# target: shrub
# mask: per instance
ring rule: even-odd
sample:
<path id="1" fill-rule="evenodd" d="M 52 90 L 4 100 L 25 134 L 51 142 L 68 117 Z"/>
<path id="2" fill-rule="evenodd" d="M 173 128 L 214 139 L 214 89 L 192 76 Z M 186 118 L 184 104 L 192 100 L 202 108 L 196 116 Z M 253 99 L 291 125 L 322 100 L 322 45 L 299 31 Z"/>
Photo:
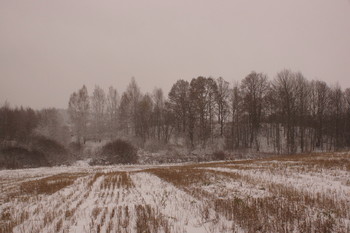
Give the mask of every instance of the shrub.
<path id="1" fill-rule="evenodd" d="M 18 146 L 14 146 L 16 147 L 8 147 L 0 150 L 0 168 L 10 169 L 27 168 L 33 167 L 48 166 L 50 165 L 45 156 L 41 151 L 35 150 L 31 150 L 27 148 Z"/>
<path id="2" fill-rule="evenodd" d="M 114 141 L 106 144 L 102 149 L 102 155 L 106 156 L 107 159 L 110 163 L 115 164 L 121 164 L 136 163 L 137 161 L 137 151 L 135 147 L 130 143 L 126 141 L 119 139 L 118 139 Z"/>
<path id="3" fill-rule="evenodd" d="M 71 142 L 71 144 L 70 142 L 68 146 L 69 150 L 70 150 L 76 153 L 81 151 L 82 149 L 82 145 L 80 143 L 76 142 Z"/>
<path id="4" fill-rule="evenodd" d="M 40 136 L 36 136 L 32 138 L 32 146 L 36 149 L 42 151 L 43 153 L 62 154 L 66 154 L 67 152 L 67 151 L 64 146 L 59 143 L 56 141 L 41 135 Z"/>
<path id="5" fill-rule="evenodd" d="M 63 145 L 56 141 L 46 137 L 44 136 L 38 135 L 31 138 L 31 146 L 32 150 L 36 150 L 39 151 L 44 154 L 47 159 L 50 163 L 52 165 L 60 165 L 65 163 L 69 160 L 70 160 L 71 155 Z"/>
<path id="6" fill-rule="evenodd" d="M 218 151 L 214 153 L 213 154 L 213 160 L 225 160 L 226 158 L 226 156 L 224 152 L 222 151 Z"/>

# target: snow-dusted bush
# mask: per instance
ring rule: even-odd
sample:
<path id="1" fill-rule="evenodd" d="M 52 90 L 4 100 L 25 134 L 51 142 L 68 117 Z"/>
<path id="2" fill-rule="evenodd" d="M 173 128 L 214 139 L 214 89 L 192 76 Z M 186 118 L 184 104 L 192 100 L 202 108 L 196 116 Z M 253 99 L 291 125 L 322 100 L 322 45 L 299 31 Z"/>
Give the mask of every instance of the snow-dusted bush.
<path id="1" fill-rule="evenodd" d="M 63 145 L 58 142 L 57 141 L 45 136 L 40 135 L 36 135 L 31 138 L 29 144 L 29 145 L 31 149 L 39 151 L 44 154 L 46 158 L 51 165 L 60 165 L 68 163 L 68 161 L 72 159 L 72 155 Z"/>
<path id="2" fill-rule="evenodd" d="M 70 142 L 68 146 L 69 150 L 75 153 L 77 153 L 81 151 L 83 147 L 80 143 L 74 142 Z"/>
<path id="3" fill-rule="evenodd" d="M 114 141 L 106 144 L 102 149 L 102 155 L 106 157 L 108 161 L 112 164 L 125 164 L 136 163 L 137 161 L 137 149 L 130 143 L 126 141 L 119 139 L 118 139 Z"/>
<path id="4" fill-rule="evenodd" d="M 16 147 L 8 147 L 0 150 L 0 169 L 4 168 L 7 169 L 30 168 L 33 167 L 49 166 L 50 165 L 45 156 L 41 151 L 36 150 L 32 150 L 28 148 L 19 146 L 14 146 Z"/>
<path id="5" fill-rule="evenodd" d="M 225 152 L 223 151 L 215 151 L 217 152 L 213 153 L 213 160 L 225 160 L 226 158 Z"/>

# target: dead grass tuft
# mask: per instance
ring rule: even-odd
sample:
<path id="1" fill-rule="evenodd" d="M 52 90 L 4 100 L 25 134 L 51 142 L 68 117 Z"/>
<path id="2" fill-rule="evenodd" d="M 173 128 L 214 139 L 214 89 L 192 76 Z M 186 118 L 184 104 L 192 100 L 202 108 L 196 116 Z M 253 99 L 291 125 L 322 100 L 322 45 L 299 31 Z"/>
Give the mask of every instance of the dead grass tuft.
<path id="1" fill-rule="evenodd" d="M 13 228 L 18 225 L 22 223 L 29 218 L 29 216 L 28 212 L 24 211 L 17 216 L 15 216 L 9 211 L 11 211 L 10 208 L 5 208 L 0 215 L 0 233 L 6 233 L 13 232 Z"/>
<path id="2" fill-rule="evenodd" d="M 164 218 L 158 213 L 149 205 L 137 205 L 135 206 L 136 214 L 136 225 L 137 229 L 136 232 L 139 233 L 150 232 L 154 233 L 161 232 L 170 232 L 168 221 Z"/>
<path id="3" fill-rule="evenodd" d="M 127 172 L 110 172 L 104 174 L 105 176 L 103 182 L 102 181 L 100 188 L 102 189 L 113 188 L 123 188 L 127 189 L 135 187 L 130 177 L 130 174 Z"/>

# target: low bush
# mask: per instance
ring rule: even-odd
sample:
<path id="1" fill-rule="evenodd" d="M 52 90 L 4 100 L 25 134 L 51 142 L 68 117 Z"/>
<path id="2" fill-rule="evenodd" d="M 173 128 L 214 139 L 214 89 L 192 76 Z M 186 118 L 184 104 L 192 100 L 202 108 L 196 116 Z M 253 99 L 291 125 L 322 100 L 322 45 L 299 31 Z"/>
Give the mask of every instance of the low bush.
<path id="1" fill-rule="evenodd" d="M 114 141 L 106 144 L 102 149 L 102 155 L 106 157 L 108 162 L 112 164 L 127 164 L 136 163 L 137 161 L 137 151 L 135 147 L 130 143 L 126 141 L 119 139 L 118 139 Z"/>
<path id="2" fill-rule="evenodd" d="M 36 136 L 32 137 L 31 142 L 33 147 L 34 147 L 38 150 L 40 150 L 45 153 L 49 153 L 62 154 L 67 153 L 67 151 L 64 146 L 59 143 L 56 141 L 41 135 L 40 136 Z"/>
<path id="3" fill-rule="evenodd" d="M 0 168 L 10 169 L 27 168 L 34 167 L 49 166 L 50 164 L 43 153 L 41 151 L 35 150 L 31 150 L 27 148 L 23 147 L 15 146 L 17 147 L 8 147 L 0 150 Z"/>
<path id="4" fill-rule="evenodd" d="M 224 152 L 222 151 L 215 151 L 217 152 L 213 153 L 213 160 L 225 160 L 226 158 L 226 156 Z"/>
<path id="5" fill-rule="evenodd" d="M 83 147 L 82 146 L 80 143 L 76 142 L 73 142 L 69 143 L 68 147 L 70 151 L 77 153 L 81 151 Z"/>
<path id="6" fill-rule="evenodd" d="M 59 165 L 67 163 L 71 158 L 72 156 L 66 148 L 62 145 L 56 141 L 46 137 L 44 136 L 38 135 L 31 138 L 30 147 L 34 150 L 41 151 L 39 152 L 43 153 L 51 165 Z"/>

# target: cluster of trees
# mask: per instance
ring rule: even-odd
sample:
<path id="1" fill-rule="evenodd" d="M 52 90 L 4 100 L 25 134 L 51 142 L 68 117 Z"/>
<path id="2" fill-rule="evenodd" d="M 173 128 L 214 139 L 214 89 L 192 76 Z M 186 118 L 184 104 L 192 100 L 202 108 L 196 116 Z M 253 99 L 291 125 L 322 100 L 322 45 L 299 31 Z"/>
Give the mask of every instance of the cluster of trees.
<path id="1" fill-rule="evenodd" d="M 38 118 L 38 123 L 34 131 L 35 135 L 40 135 L 57 142 L 65 146 L 69 145 L 70 141 L 70 130 L 67 124 L 67 121 L 64 116 L 66 115 L 65 110 L 59 110 L 55 108 L 46 108 L 37 112 Z"/>
<path id="2" fill-rule="evenodd" d="M 70 155 L 63 146 L 67 146 L 69 142 L 69 130 L 65 123 L 61 113 L 56 109 L 45 109 L 38 111 L 28 108 L 19 107 L 13 108 L 6 102 L 0 109 L 0 169 L 4 168 L 7 169 L 56 165 L 62 164 L 70 159 Z"/>
<path id="3" fill-rule="evenodd" d="M 301 73 L 288 70 L 281 70 L 272 81 L 265 74 L 252 72 L 239 82 L 231 84 L 222 78 L 200 77 L 194 78 L 189 82 L 185 80 L 177 80 L 166 97 L 159 87 L 151 93 L 143 94 L 133 78 L 125 91 L 120 95 L 114 87 L 110 87 L 107 93 L 97 85 L 90 96 L 85 86 L 71 95 L 68 108 L 71 124 L 69 129 L 59 109 L 45 109 L 38 111 L 28 108 L 11 108 L 7 103 L 0 108 L 0 141 L 25 141 L 34 133 L 42 135 L 68 146 L 72 134 L 81 145 L 87 140 L 113 140 L 119 138 L 137 139 L 141 146 L 149 140 L 156 141 L 163 144 L 172 143 L 179 143 L 190 148 L 206 148 L 224 142 L 225 148 L 230 150 L 247 149 L 280 153 L 293 153 L 319 150 L 328 151 L 341 150 L 350 146 L 350 89 L 343 90 L 338 85 L 330 86 L 323 81 L 307 80 Z"/>
<path id="4" fill-rule="evenodd" d="M 153 138 L 166 143 L 170 137 L 172 129 L 171 115 L 167 107 L 162 89 L 155 89 L 153 94 L 143 94 L 133 78 L 125 91 L 120 98 L 120 96 L 114 87 L 110 87 L 107 94 L 99 86 L 95 86 L 93 93 L 90 97 L 85 86 L 71 95 L 69 100 L 68 111 L 78 144 L 85 143 L 86 140 L 93 140 L 100 141 L 103 139 L 115 139 L 121 137 L 132 137 L 141 139 L 143 144 L 147 139 Z"/>
<path id="5" fill-rule="evenodd" d="M 120 97 L 115 87 L 110 87 L 107 94 L 97 85 L 90 97 L 85 86 L 71 95 L 69 102 L 69 111 L 77 140 L 81 143 L 88 139 L 100 140 L 105 138 L 132 137 L 140 139 L 143 143 L 150 139 L 165 143 L 170 140 L 177 141 L 183 138 L 189 148 L 210 146 L 224 139 L 226 148 L 233 150 L 250 148 L 259 151 L 273 151 L 277 153 L 292 153 L 319 150 L 339 150 L 350 146 L 350 89 L 343 90 L 337 85 L 331 87 L 321 81 L 309 81 L 299 72 L 293 72 L 289 70 L 281 70 L 272 81 L 265 74 L 252 72 L 241 81 L 231 85 L 222 78 L 201 77 L 193 78 L 190 82 L 183 80 L 179 80 L 172 86 L 167 99 L 164 95 L 162 89 L 157 88 L 151 93 L 142 94 L 133 78 L 126 90 Z"/>
<path id="6" fill-rule="evenodd" d="M 64 144 L 69 144 L 69 129 L 64 120 L 61 113 L 56 108 L 43 109 L 39 111 L 36 111 L 30 108 L 26 108 L 20 107 L 13 108 L 6 102 L 0 109 L 0 142 L 11 142 L 28 143 L 34 135 L 40 135 Z"/>
<path id="7" fill-rule="evenodd" d="M 29 108 L 11 108 L 7 102 L 0 109 L 0 141 L 6 141 L 4 140 L 10 141 L 12 140 L 25 141 L 34 129 L 35 129 L 39 122 L 39 116 L 33 109 Z"/>

